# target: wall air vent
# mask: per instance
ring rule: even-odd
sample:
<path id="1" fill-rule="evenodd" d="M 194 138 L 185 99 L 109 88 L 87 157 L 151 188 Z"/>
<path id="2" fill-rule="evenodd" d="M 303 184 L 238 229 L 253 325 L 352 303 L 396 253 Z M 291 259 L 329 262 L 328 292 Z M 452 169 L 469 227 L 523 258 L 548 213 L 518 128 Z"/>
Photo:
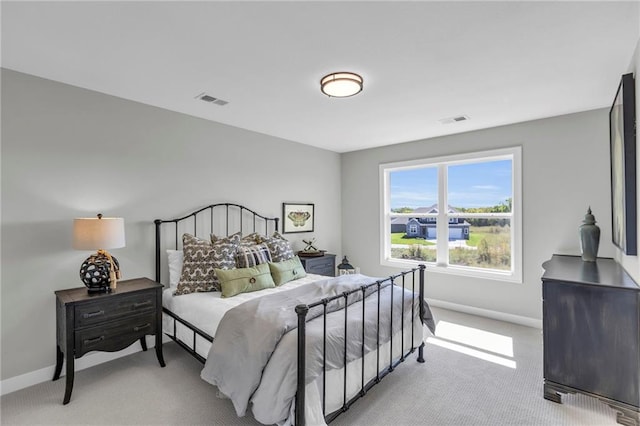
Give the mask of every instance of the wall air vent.
<path id="1" fill-rule="evenodd" d="M 465 115 L 461 115 L 457 116 L 443 119 L 438 120 L 442 123 L 440 124 L 447 124 L 465 121 L 467 121 L 471 118 Z"/>
<path id="2" fill-rule="evenodd" d="M 205 93 L 201 93 L 195 97 L 195 99 L 199 99 L 203 101 L 208 103 L 212 103 L 221 106 L 223 106 L 229 103 L 229 102 L 209 95 Z"/>

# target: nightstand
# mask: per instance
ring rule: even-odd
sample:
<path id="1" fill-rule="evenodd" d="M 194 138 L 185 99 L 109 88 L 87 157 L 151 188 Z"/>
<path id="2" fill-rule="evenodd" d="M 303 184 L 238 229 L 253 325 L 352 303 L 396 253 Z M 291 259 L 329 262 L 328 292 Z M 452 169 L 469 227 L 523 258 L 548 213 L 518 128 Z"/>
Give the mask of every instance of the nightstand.
<path id="1" fill-rule="evenodd" d="M 333 277 L 336 275 L 335 260 L 335 254 L 330 254 L 326 253 L 322 256 L 310 257 L 299 256 L 301 262 L 307 273 L 329 276 Z"/>
<path id="2" fill-rule="evenodd" d="M 72 393 L 74 377 L 74 360 L 91 351 L 120 351 L 140 339 L 143 351 L 147 350 L 145 335 L 155 335 L 155 352 L 161 367 L 165 366 L 162 351 L 162 285 L 147 278 L 118 281 L 116 289 L 108 293 L 89 293 L 85 287 L 56 291 L 56 319 L 57 353 L 56 365 L 53 381 L 59 379 L 63 364 L 66 360 L 66 387 L 63 404 L 68 404 Z"/>

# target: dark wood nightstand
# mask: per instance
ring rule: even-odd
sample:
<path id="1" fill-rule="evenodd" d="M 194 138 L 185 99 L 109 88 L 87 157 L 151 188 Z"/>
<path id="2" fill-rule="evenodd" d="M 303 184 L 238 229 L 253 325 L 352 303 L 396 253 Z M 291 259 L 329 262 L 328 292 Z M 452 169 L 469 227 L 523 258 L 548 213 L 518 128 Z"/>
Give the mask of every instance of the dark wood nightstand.
<path id="1" fill-rule="evenodd" d="M 326 253 L 322 256 L 310 257 L 299 256 L 301 262 L 307 273 L 329 276 L 333 277 L 336 275 L 335 260 L 336 254 L 330 254 Z"/>
<path id="2" fill-rule="evenodd" d="M 130 280 L 118 281 L 116 289 L 108 293 L 95 293 L 89 294 L 86 287 L 56 291 L 56 318 L 57 352 L 56 366 L 53 381 L 59 379 L 64 361 L 66 361 L 66 387 L 63 404 L 68 404 L 72 393 L 74 377 L 74 360 L 91 351 L 120 351 L 140 339 L 143 351 L 147 350 L 145 335 L 155 335 L 155 352 L 161 367 L 165 366 L 162 350 L 162 285 L 147 278 L 139 278 Z"/>

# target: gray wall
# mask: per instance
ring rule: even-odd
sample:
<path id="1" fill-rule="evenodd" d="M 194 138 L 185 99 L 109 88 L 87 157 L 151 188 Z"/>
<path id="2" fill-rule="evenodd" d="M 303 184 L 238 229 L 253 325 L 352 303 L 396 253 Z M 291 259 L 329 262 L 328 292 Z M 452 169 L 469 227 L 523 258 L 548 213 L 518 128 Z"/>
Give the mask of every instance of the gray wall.
<path id="1" fill-rule="evenodd" d="M 542 262 L 550 258 L 553 253 L 580 254 L 578 230 L 588 206 L 591 206 L 602 232 L 599 256 L 612 257 L 614 252 L 611 240 L 608 110 L 598 110 L 396 145 L 347 153 L 342 156 L 342 227 L 342 248 L 354 265 L 359 266 L 363 273 L 379 276 L 385 276 L 399 271 L 380 265 L 380 203 L 378 166 L 382 163 L 455 154 L 514 146 L 522 146 L 523 216 L 523 284 L 427 272 L 427 298 L 536 319 L 541 319 L 541 286 Z"/>
<path id="2" fill-rule="evenodd" d="M 55 290 L 82 286 L 78 276 L 79 266 L 89 253 L 71 249 L 72 218 L 101 214 L 125 217 L 127 248 L 112 250 L 120 262 L 123 278 L 154 277 L 153 219 L 174 217 L 213 202 L 238 202 L 266 215 L 281 216 L 282 201 L 315 202 L 315 234 L 287 234 L 297 250 L 302 248 L 301 238 L 315 236 L 319 247 L 339 254 L 341 246 L 340 156 L 335 153 L 256 133 L 195 118 L 7 70 L 2 70 L 2 157 L 1 336 L 2 380 L 53 365 L 55 361 Z"/>

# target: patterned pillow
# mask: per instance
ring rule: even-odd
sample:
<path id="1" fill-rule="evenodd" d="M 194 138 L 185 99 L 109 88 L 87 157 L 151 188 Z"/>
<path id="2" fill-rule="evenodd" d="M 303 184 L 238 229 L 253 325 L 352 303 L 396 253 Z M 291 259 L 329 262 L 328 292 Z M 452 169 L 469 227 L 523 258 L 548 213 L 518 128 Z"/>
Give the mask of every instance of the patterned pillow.
<path id="1" fill-rule="evenodd" d="M 258 244 L 260 244 L 262 239 L 265 236 L 263 236 L 258 233 L 255 232 L 243 237 L 240 244 L 243 246 L 252 246 Z"/>
<path id="2" fill-rule="evenodd" d="M 182 295 L 197 292 L 220 291 L 220 286 L 218 278 L 214 272 L 214 268 L 223 269 L 231 269 L 235 267 L 235 255 L 240 239 L 240 235 L 234 235 L 227 238 L 219 239 L 214 243 L 201 239 L 189 234 L 183 234 L 183 250 L 184 254 L 182 274 L 174 295 Z"/>
<path id="3" fill-rule="evenodd" d="M 256 266 L 260 264 L 271 262 L 271 257 L 269 247 L 265 244 L 245 245 L 241 242 L 237 250 L 235 258 L 237 268 L 244 268 Z"/>
<path id="4" fill-rule="evenodd" d="M 290 259 L 294 257 L 294 253 L 290 242 L 283 237 L 276 231 L 271 237 L 262 237 L 260 242 L 267 245 L 271 254 L 272 262 L 279 262 Z"/>
<path id="5" fill-rule="evenodd" d="M 260 234 L 256 233 L 255 232 L 244 237 L 242 237 L 241 231 L 236 233 L 232 234 L 229 238 L 237 235 L 241 237 L 240 244 L 242 246 L 252 246 L 261 243 L 261 238 Z M 212 233 L 210 235 L 211 243 L 215 243 L 222 238 Z"/>
<path id="6" fill-rule="evenodd" d="M 219 237 L 213 233 L 210 234 L 210 239 L 212 244 L 214 244 L 218 241 L 222 240 L 226 238 L 232 238 L 236 236 L 238 236 L 240 239 L 242 236 L 241 232 L 237 232 L 227 237 Z"/>

